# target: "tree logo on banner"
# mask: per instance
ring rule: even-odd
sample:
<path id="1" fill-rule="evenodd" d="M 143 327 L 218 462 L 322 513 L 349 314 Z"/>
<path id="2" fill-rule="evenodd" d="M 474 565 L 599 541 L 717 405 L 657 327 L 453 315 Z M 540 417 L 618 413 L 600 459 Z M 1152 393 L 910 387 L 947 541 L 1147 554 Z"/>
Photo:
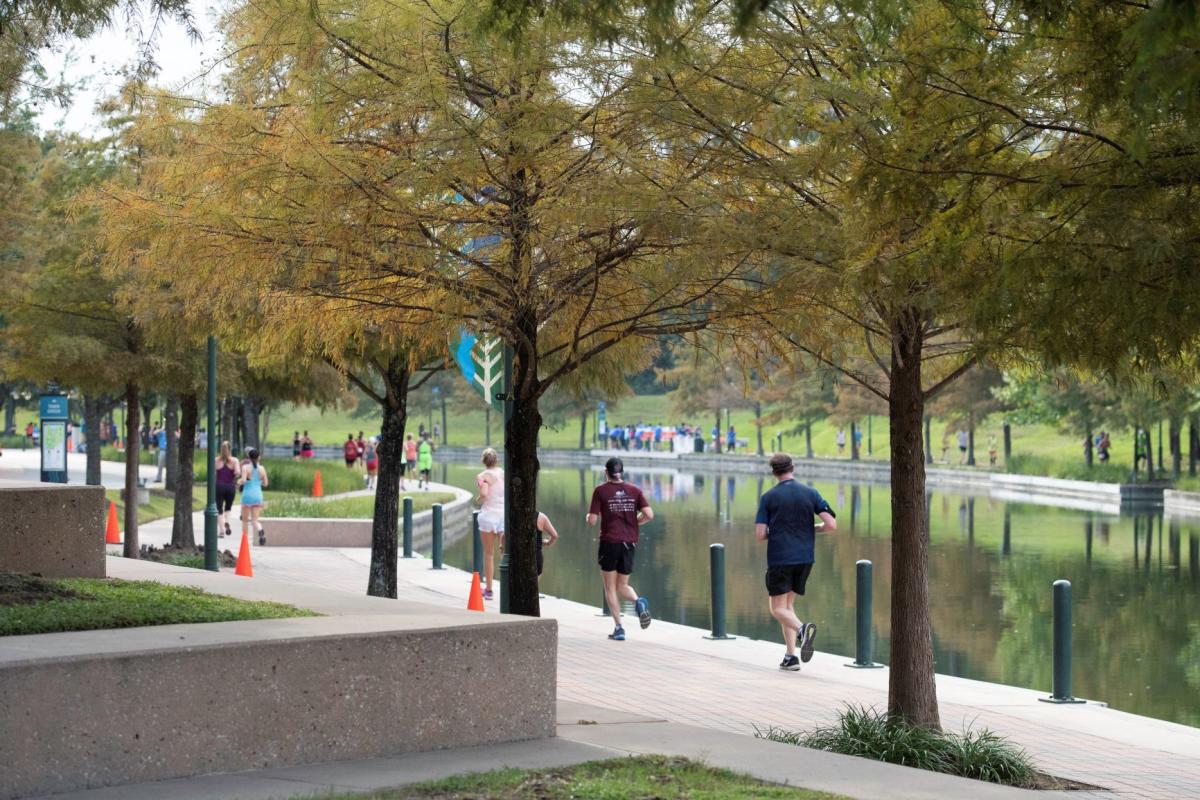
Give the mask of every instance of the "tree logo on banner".
<path id="1" fill-rule="evenodd" d="M 464 378 L 472 388 L 480 394 L 482 399 L 498 411 L 503 412 L 503 402 L 495 397 L 503 390 L 503 343 L 499 337 L 491 336 L 480 338 L 465 330 L 461 330 L 458 341 L 453 348 L 454 357 Z"/>

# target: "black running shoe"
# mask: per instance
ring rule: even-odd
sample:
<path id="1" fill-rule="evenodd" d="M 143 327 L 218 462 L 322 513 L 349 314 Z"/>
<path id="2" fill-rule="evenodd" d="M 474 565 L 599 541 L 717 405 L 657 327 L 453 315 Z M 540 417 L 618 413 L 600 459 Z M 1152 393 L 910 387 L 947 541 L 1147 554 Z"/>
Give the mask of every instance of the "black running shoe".
<path id="1" fill-rule="evenodd" d="M 814 652 L 814 644 L 816 629 L 815 623 L 808 623 L 802 627 L 803 638 L 800 651 L 800 660 L 806 663 L 812 659 Z"/>
<path id="2" fill-rule="evenodd" d="M 779 670 L 790 671 L 799 671 L 801 667 L 799 659 L 794 655 L 786 655 L 779 666 Z"/>
<path id="3" fill-rule="evenodd" d="M 259 529 L 258 542 L 259 546 L 264 546 L 266 542 L 265 529 Z"/>

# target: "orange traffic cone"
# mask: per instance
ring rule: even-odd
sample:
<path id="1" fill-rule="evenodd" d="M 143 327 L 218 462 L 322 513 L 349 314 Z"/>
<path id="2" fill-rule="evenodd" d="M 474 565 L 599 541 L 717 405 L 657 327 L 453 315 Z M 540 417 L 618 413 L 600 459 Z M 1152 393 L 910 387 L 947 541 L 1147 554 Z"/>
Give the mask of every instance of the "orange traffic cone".
<path id="1" fill-rule="evenodd" d="M 485 611 L 484 602 L 481 587 L 480 574 L 474 571 L 473 575 L 467 608 L 473 611 Z"/>
<path id="2" fill-rule="evenodd" d="M 114 501 L 110 501 L 108 510 L 105 537 L 105 544 L 122 544 L 118 523 L 116 506 Z"/>
<path id="3" fill-rule="evenodd" d="M 323 497 L 323 490 L 320 471 L 318 469 L 314 474 L 312 489 L 312 497 L 318 498 Z"/>
<path id="4" fill-rule="evenodd" d="M 253 573 L 250 554 L 250 545 L 247 532 L 243 532 L 236 565 L 235 574 L 240 576 L 253 577 Z"/>

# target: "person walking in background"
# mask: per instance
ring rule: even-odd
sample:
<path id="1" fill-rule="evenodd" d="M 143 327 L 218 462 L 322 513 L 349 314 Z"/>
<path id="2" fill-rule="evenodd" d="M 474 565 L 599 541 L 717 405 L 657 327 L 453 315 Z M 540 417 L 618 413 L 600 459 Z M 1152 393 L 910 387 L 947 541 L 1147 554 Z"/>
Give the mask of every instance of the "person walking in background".
<path id="1" fill-rule="evenodd" d="M 550 547 L 558 540 L 559 534 L 549 518 L 545 513 L 539 512 L 536 524 L 538 533 L 536 555 L 536 566 L 539 579 L 543 572 L 544 562 L 543 547 Z M 544 533 L 546 538 L 542 539 Z"/>
<path id="2" fill-rule="evenodd" d="M 356 465 L 365 471 L 365 463 L 366 441 L 364 437 L 364 432 L 360 430 L 356 439 L 355 442 L 357 450 Z"/>
<path id="3" fill-rule="evenodd" d="M 292 445 L 292 457 L 293 461 L 297 461 L 301 460 L 302 444 L 300 433 L 297 429 L 294 433 Z"/>
<path id="4" fill-rule="evenodd" d="M 375 490 L 376 486 L 379 465 L 378 448 L 378 437 L 373 436 L 366 441 L 364 458 L 366 470 L 366 485 L 369 490 Z"/>
<path id="5" fill-rule="evenodd" d="M 639 540 L 639 526 L 653 519 L 653 512 L 640 489 L 636 486 L 623 480 L 623 461 L 613 456 L 605 464 L 606 481 L 595 488 L 585 521 L 590 527 L 600 523 L 598 561 L 602 576 L 606 603 L 616 626 L 608 638 L 618 641 L 626 640 L 621 618 L 620 599 L 633 601 L 642 629 L 648 628 L 652 620 L 647 599 L 639 596 L 629 582 L 633 570 L 636 547 Z"/>
<path id="6" fill-rule="evenodd" d="M 957 443 L 960 454 L 960 459 L 959 464 L 964 465 L 967 461 L 969 440 L 967 431 L 960 429 L 957 434 Z"/>
<path id="7" fill-rule="evenodd" d="M 727 449 L 729 453 L 735 453 L 737 448 L 737 440 L 734 426 L 730 424 L 727 431 Z"/>
<path id="8" fill-rule="evenodd" d="M 948 428 L 944 428 L 941 442 L 942 460 L 943 463 L 948 463 L 948 452 L 950 444 L 950 436 Z"/>
<path id="9" fill-rule="evenodd" d="M 301 442 L 301 453 L 302 459 L 307 460 L 311 459 L 313 456 L 313 441 L 307 430 L 304 430 Z"/>
<path id="10" fill-rule="evenodd" d="M 433 457 L 434 447 L 429 437 L 429 433 L 425 433 L 422 437 L 417 449 L 417 465 L 419 480 L 418 487 L 428 491 L 433 463 Z"/>
<path id="11" fill-rule="evenodd" d="M 769 466 L 778 484 L 761 496 L 755 521 L 755 538 L 767 542 L 767 568 L 765 578 L 770 613 L 781 625 L 785 646 L 785 655 L 779 666 L 780 670 L 799 671 L 801 661 L 807 662 L 812 659 L 816 627 L 812 621 L 806 624 L 797 617 L 794 609 L 795 597 L 804 595 L 815 558 L 815 519 L 819 516 L 823 523 L 822 533 L 836 532 L 835 512 L 816 490 L 795 481 L 793 461 L 789 455 L 777 452 L 769 459 Z M 796 656 L 797 642 L 800 648 L 800 658 Z"/>
<path id="12" fill-rule="evenodd" d="M 243 534 L 247 533 L 251 522 L 257 534 L 259 546 L 265 545 L 266 536 L 260 520 L 264 501 L 263 490 L 269 486 L 267 471 L 259 462 L 259 451 L 252 447 L 247 454 L 249 460 L 241 465 L 241 473 L 238 483 L 242 490 L 241 516 Z"/>
<path id="13" fill-rule="evenodd" d="M 344 459 L 347 469 L 353 469 L 358 459 L 359 455 L 358 445 L 355 441 L 352 433 L 348 433 L 347 438 L 343 445 Z"/>
<path id="14" fill-rule="evenodd" d="M 401 467 L 401 489 L 405 489 L 405 483 L 404 478 L 406 471 L 410 477 L 417 477 L 417 464 L 418 448 L 412 433 L 408 433 L 404 444 L 403 453 L 404 463 Z"/>
<path id="15" fill-rule="evenodd" d="M 220 537 L 232 535 L 230 519 L 233 504 L 236 497 L 240 467 L 239 462 L 232 454 L 229 441 L 223 441 L 220 446 L 219 454 L 216 460 L 216 501 L 218 516 L 218 529 Z"/>
<path id="16" fill-rule="evenodd" d="M 1098 455 L 1100 463 L 1108 463 L 1110 456 L 1111 442 L 1107 431 L 1102 431 L 1098 448 Z"/>
<path id="17" fill-rule="evenodd" d="M 996 467 L 998 455 L 997 442 L 997 438 L 994 433 L 989 435 L 989 448 L 988 452 L 989 456 L 989 465 L 992 469 Z"/>
<path id="18" fill-rule="evenodd" d="M 839 457 L 843 455 L 844 453 L 846 442 L 846 436 L 844 428 L 839 428 L 837 432 L 836 439 Z"/>
<path id="19" fill-rule="evenodd" d="M 505 517 L 504 509 L 505 479 L 504 472 L 498 465 L 498 454 L 493 448 L 486 448 L 481 455 L 481 462 L 485 468 L 475 477 L 478 489 L 477 501 L 480 505 L 479 524 L 483 548 L 484 566 L 484 600 L 493 599 L 493 581 L 496 550 L 502 549 Z"/>
<path id="20" fill-rule="evenodd" d="M 165 426 L 157 426 L 153 441 L 157 449 L 157 469 L 155 481 L 157 484 L 163 482 L 163 474 L 166 466 L 167 454 L 168 433 Z"/>

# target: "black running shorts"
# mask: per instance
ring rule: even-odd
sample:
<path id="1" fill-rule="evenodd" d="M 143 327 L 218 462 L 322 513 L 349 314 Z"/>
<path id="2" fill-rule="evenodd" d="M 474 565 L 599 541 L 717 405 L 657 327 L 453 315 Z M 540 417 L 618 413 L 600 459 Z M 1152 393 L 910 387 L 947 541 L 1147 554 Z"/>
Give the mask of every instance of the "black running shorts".
<path id="1" fill-rule="evenodd" d="M 622 575 L 630 575 L 633 570 L 636 544 L 632 543 L 600 540 L 598 551 L 598 562 L 601 570 L 605 572 L 616 572 Z"/>
<path id="2" fill-rule="evenodd" d="M 765 581 L 769 596 L 777 596 L 785 594 L 789 591 L 799 595 L 804 595 L 807 581 L 812 570 L 813 563 L 768 567 L 766 572 Z"/>
<path id="3" fill-rule="evenodd" d="M 233 485 L 216 484 L 216 503 L 218 513 L 230 512 L 236 496 L 237 487 Z"/>

